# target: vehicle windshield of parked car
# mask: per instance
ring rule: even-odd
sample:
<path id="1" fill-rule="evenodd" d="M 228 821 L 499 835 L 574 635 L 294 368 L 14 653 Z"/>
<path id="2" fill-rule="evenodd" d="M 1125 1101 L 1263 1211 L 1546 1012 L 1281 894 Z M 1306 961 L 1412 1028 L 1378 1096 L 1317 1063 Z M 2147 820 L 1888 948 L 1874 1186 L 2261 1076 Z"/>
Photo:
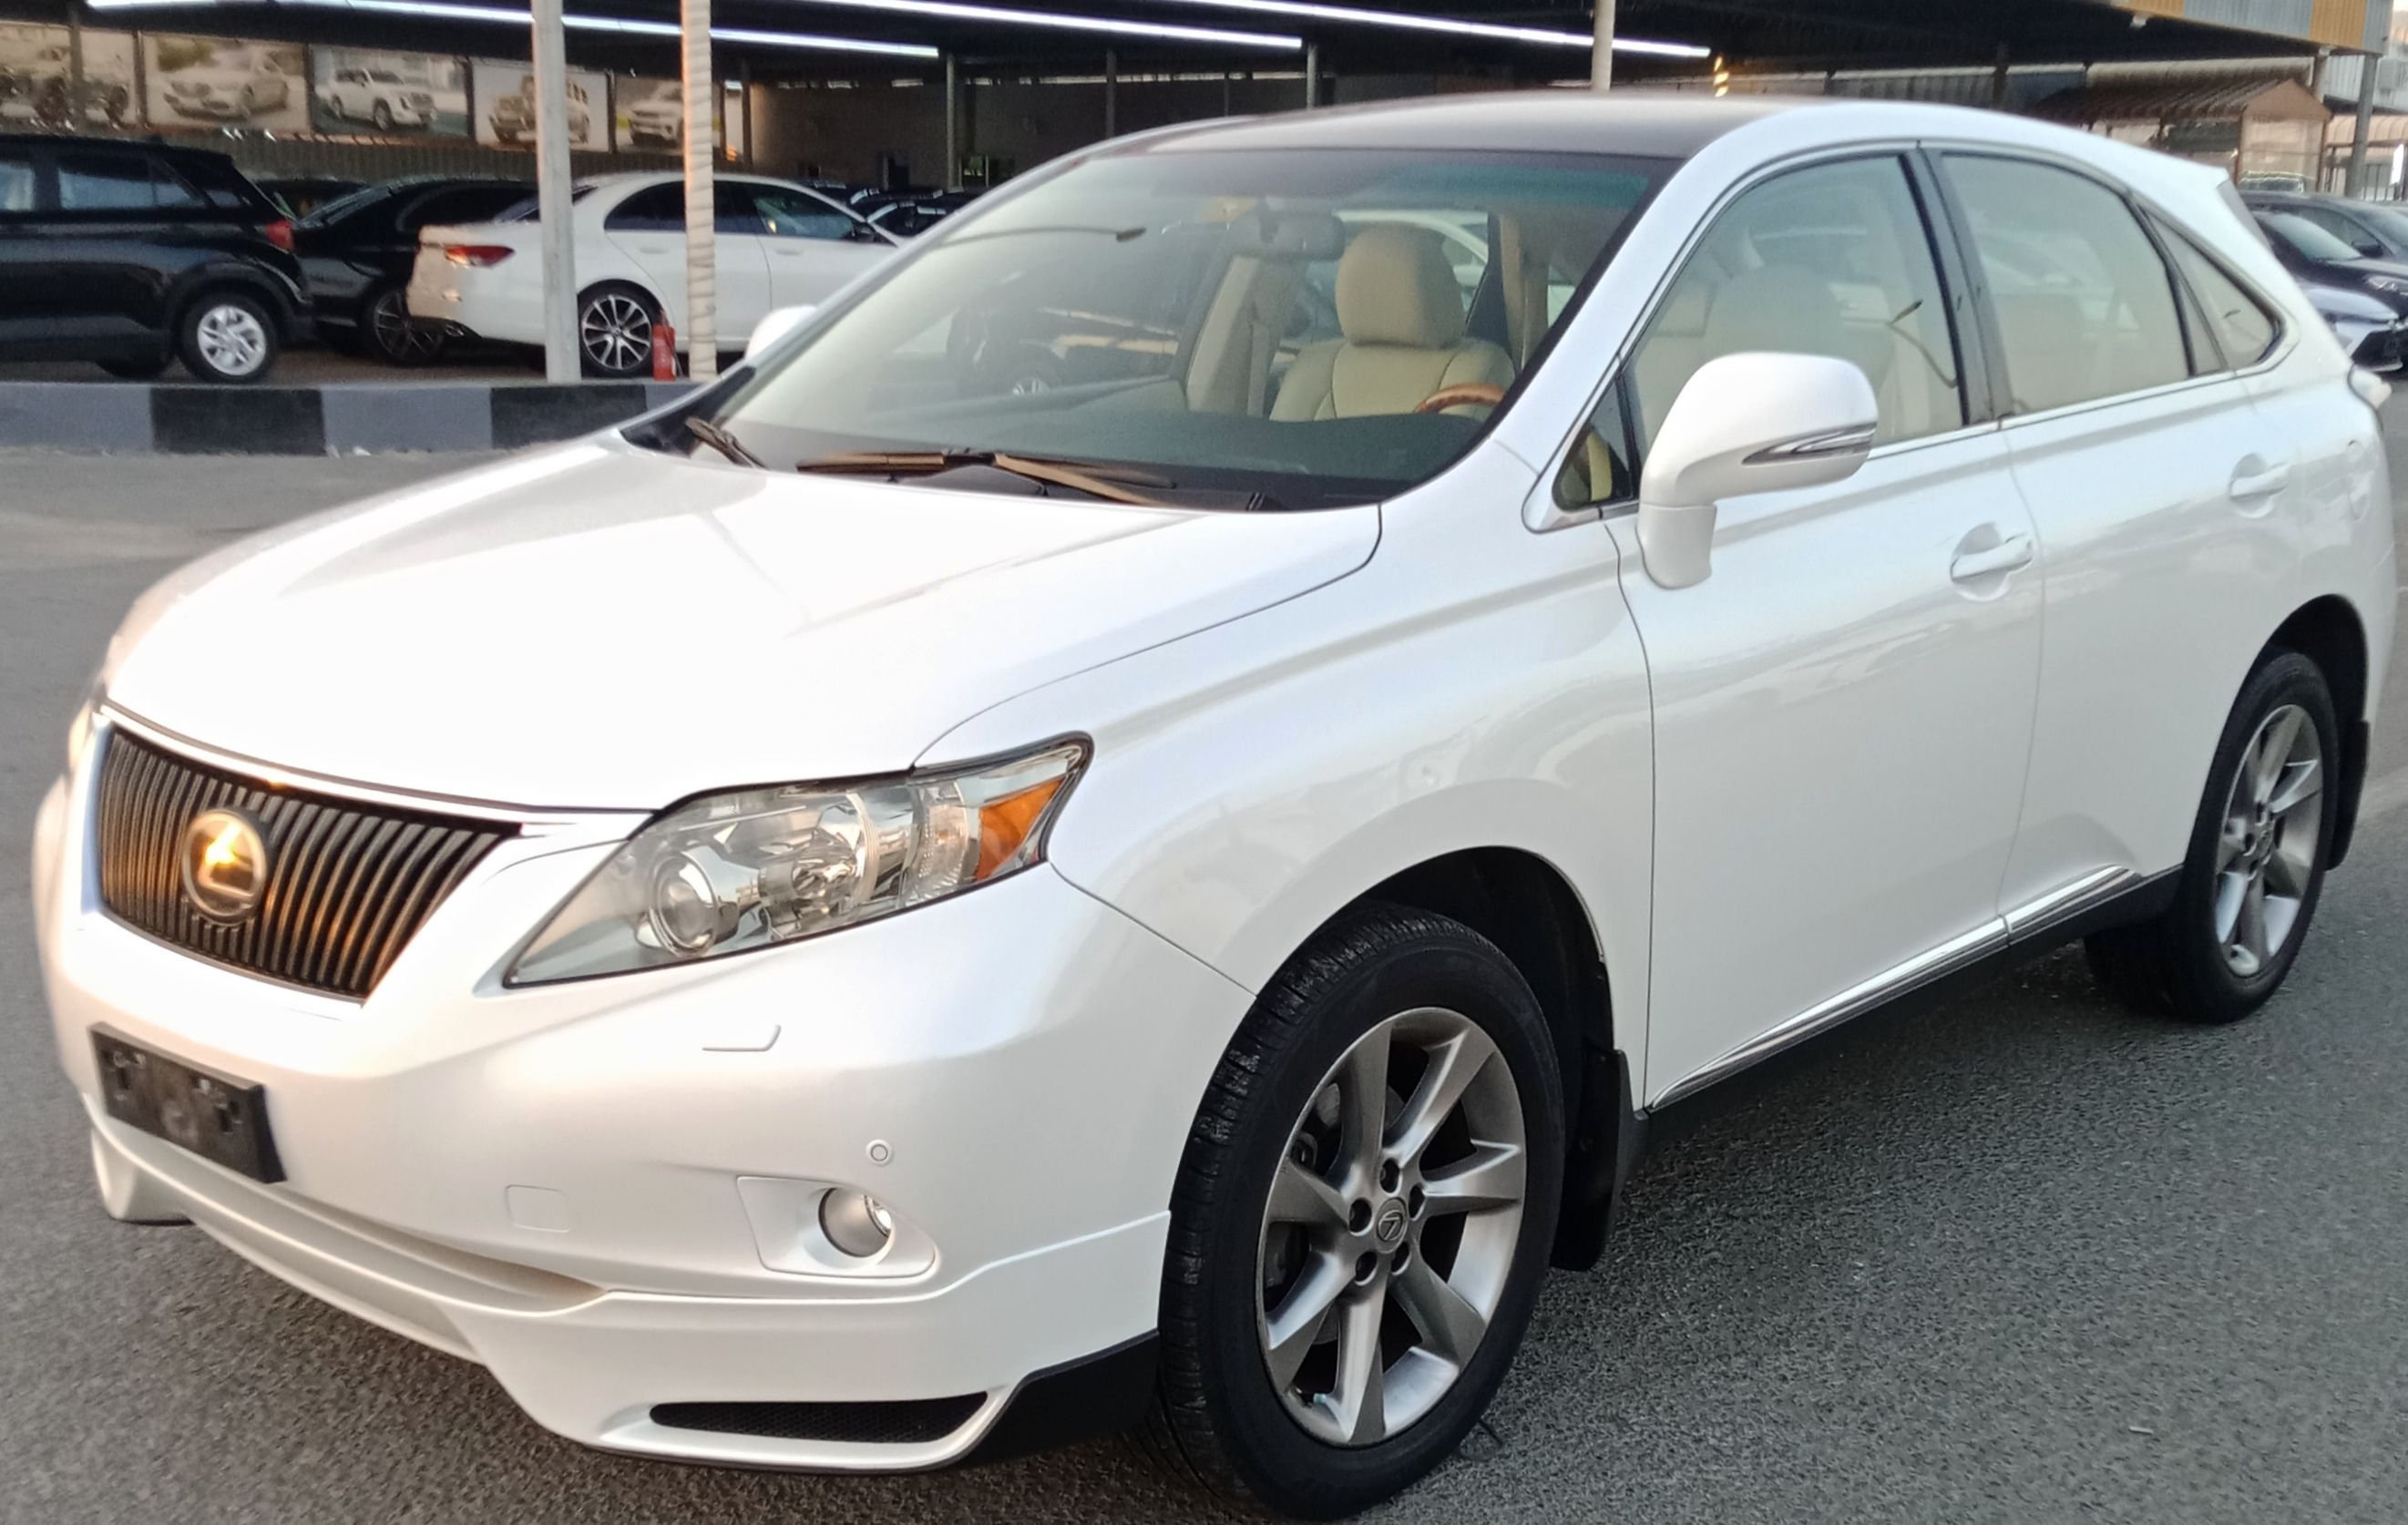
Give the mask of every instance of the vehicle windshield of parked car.
<path id="1" fill-rule="evenodd" d="M 2334 235 L 2301 217 L 2285 212 L 2261 213 L 2258 220 L 2272 235 L 2286 243 L 2300 256 L 2314 261 L 2353 261 L 2364 256 Z"/>
<path id="2" fill-rule="evenodd" d="M 830 312 L 704 418 L 765 463 L 1008 492 L 1069 492 L 1202 506 L 1308 507 L 1372 501 L 1430 477 L 1470 446 L 1671 163 L 1553 153 L 1169 151 L 1104 157 L 931 230 L 891 271 Z M 694 449 L 682 430 L 647 442 Z M 1064 463 L 1094 468 L 1070 484 L 1060 479 Z M 1016 470 L 1033 458 L 1049 478 Z"/>

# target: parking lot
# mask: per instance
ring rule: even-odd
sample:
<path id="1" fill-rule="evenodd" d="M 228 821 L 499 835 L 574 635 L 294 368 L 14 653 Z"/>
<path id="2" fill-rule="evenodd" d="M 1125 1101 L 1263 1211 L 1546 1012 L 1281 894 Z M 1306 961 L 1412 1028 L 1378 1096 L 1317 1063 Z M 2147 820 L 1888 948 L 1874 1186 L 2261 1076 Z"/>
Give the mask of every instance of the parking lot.
<path id="1" fill-rule="evenodd" d="M 1931 1521 L 2396 1522 L 2408 1497 L 2408 1171 L 2401 1168 L 2401 1075 L 2408 1075 L 2408 662 L 2395 657 L 2364 826 L 2288 988 L 2261 1017 L 2230 1031 L 2191 1031 L 2130 1017 L 2095 991 L 2077 955 L 2061 955 L 1930 1013 L 1850 1032 L 1831 1057 L 1656 1155 L 1644 1168 L 1627 1228 L 1595 1274 L 1550 1280 L 1526 1348 L 1473 1447 L 1376 1518 L 1401 1521 Z M 189 1230 L 117 1227 L 93 1200 L 80 1113 L 52 1053 L 25 908 L 29 822 L 58 762 L 63 728 L 125 605 L 167 568 L 252 529 L 459 464 L 439 459 L 0 459 L 0 1425 L 9 1454 L 0 1519 L 33 1521 L 524 1521 L 629 1522 L 1199 1520 L 1218 1517 L 1114 1442 L 971 1473 L 842 1480 L 675 1467 L 587 1452 L 536 1429 L 479 1369 L 323 1307 Z M 2407 403 L 2393 407 L 2394 474 L 2408 482 Z"/>

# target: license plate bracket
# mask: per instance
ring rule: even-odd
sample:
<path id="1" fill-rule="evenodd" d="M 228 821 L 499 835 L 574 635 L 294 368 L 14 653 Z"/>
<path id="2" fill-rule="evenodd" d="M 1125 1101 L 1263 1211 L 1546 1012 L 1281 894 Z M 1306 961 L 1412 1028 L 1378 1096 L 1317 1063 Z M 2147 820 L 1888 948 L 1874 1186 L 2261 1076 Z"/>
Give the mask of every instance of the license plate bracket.
<path id="1" fill-rule="evenodd" d="M 103 1025 L 91 1030 L 104 1107 L 110 1118 L 258 1181 L 273 1183 L 285 1179 L 269 1128 L 264 1086 L 150 1049 Z"/>

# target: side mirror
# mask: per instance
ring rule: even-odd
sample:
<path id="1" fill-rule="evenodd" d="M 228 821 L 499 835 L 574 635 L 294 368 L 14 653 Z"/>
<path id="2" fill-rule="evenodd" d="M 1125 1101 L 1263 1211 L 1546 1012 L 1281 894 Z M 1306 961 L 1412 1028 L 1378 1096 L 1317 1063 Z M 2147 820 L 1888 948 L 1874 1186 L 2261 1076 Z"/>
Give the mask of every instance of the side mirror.
<path id="1" fill-rule="evenodd" d="M 743 358 L 750 362 L 800 325 L 813 314 L 816 306 L 805 305 L 773 309 L 757 322 L 748 338 Z"/>
<path id="2" fill-rule="evenodd" d="M 1642 468 L 1637 532 L 1650 578 L 1668 590 L 1692 586 L 1708 577 L 1719 503 L 1728 497 L 1812 487 L 1844 480 L 1856 473 L 1869 455 L 1878 419 L 1878 404 L 1866 373 L 1851 363 L 1821 355 L 1748 351 L 1722 357 L 1701 365 L 1675 398 Z"/>

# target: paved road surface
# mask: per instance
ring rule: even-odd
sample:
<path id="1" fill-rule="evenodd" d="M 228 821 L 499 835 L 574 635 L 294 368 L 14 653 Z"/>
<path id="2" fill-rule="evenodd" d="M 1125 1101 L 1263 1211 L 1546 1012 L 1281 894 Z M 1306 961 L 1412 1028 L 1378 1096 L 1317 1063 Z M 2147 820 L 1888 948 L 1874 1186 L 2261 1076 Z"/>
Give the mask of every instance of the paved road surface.
<path id="1" fill-rule="evenodd" d="M 2407 662 L 2395 662 L 2372 819 L 2283 999 L 2238 1030 L 2199 1033 L 2134 1019 L 2107 1005 L 2064 956 L 1924 1017 L 1854 1032 L 1839 1055 L 1656 1157 L 1603 1268 L 1550 1281 L 1528 1346 L 1490 1416 L 1495 1436 L 1379 1517 L 1392 1521 L 1916 1522 L 2161 1521 L 2172 1525 L 2399 1520 L 2408 1516 L 2408 1002 Z M 717 1472 L 602 1457 L 552 1437 L 521 1417 L 481 1371 L 322 1307 L 189 1231 L 121 1229 L 93 1203 L 79 1112 L 56 1067 L 36 983 L 23 874 L 31 810 L 56 767 L 63 725 L 123 606 L 167 567 L 250 528 L 437 469 L 427 461 L 87 461 L 0 456 L 0 1520 L 393 1522 L 760 1525 L 772 1521 L 1188 1521 L 1215 1518 L 1109 1443 L 981 1472 L 869 1481 Z"/>

